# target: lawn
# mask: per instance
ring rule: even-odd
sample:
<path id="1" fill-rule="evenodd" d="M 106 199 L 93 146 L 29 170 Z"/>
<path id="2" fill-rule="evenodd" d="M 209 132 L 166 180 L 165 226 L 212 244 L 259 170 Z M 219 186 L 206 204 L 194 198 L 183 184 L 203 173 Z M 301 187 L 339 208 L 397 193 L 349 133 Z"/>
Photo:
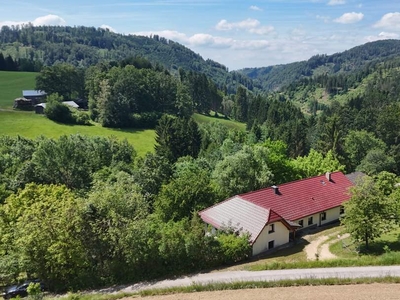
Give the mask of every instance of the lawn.
<path id="1" fill-rule="evenodd" d="M 222 117 L 219 118 L 196 113 L 193 115 L 193 119 L 199 124 L 204 123 L 218 122 L 226 126 L 231 129 L 235 129 L 243 131 L 247 130 L 246 129 L 246 124 L 235 121 L 230 120 Z"/>
<path id="2" fill-rule="evenodd" d="M 35 79 L 38 73 L 30 72 L 14 72 L 0 71 L 0 108 L 13 108 L 14 99 L 18 97 L 22 97 L 22 90 L 27 90 L 35 88 Z"/>
<path id="3" fill-rule="evenodd" d="M 366 255 L 367 256 L 379 257 L 386 253 L 390 253 L 391 252 L 400 254 L 400 226 L 391 231 L 384 234 L 380 237 L 371 242 L 368 249 L 365 249 L 365 245 L 362 243 L 354 243 L 350 237 L 343 240 L 335 243 L 330 246 L 330 251 L 339 257 L 344 258 L 355 258 Z"/>
<path id="4" fill-rule="evenodd" d="M 98 125 L 91 126 L 69 125 L 58 124 L 48 119 L 42 115 L 38 115 L 33 112 L 13 111 L 0 111 L 0 135 L 9 135 L 13 136 L 20 135 L 29 138 L 35 138 L 41 135 L 51 138 L 57 138 L 62 135 L 77 134 L 96 136 L 101 136 L 105 137 L 110 136 L 114 136 L 120 139 L 127 139 L 129 143 L 133 145 L 139 156 L 143 156 L 147 152 L 152 152 L 154 148 L 155 139 L 155 134 L 154 130 L 115 129 L 102 127 Z"/>

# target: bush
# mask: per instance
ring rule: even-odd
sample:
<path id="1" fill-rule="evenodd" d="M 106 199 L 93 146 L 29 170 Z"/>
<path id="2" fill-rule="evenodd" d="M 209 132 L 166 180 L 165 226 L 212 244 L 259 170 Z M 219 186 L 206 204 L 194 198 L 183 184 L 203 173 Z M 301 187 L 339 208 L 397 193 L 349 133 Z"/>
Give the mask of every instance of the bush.
<path id="1" fill-rule="evenodd" d="M 133 114 L 131 117 L 131 123 L 132 127 L 136 128 L 149 129 L 154 129 L 156 126 L 162 114 L 158 112 L 143 112 L 145 113 L 137 114 Z"/>
<path id="2" fill-rule="evenodd" d="M 90 119 L 89 115 L 85 112 L 79 111 L 75 111 L 72 116 L 74 120 L 74 123 L 78 125 L 91 125 L 90 120 Z"/>
<path id="3" fill-rule="evenodd" d="M 64 123 L 67 124 L 71 124 L 75 122 L 75 121 L 69 108 L 65 105 L 56 101 L 51 101 L 47 103 L 46 102 L 46 107 L 44 112 L 47 118 L 56 122 Z"/>

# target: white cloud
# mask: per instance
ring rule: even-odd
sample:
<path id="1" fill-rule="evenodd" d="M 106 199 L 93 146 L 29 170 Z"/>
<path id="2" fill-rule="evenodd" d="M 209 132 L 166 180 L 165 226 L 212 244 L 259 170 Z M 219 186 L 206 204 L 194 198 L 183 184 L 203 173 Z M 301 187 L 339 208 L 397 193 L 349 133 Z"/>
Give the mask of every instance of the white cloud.
<path id="1" fill-rule="evenodd" d="M 344 0 L 330 0 L 328 3 L 328 5 L 334 6 L 335 5 L 342 5 L 346 3 L 346 1 Z"/>
<path id="2" fill-rule="evenodd" d="M 256 34 L 262 35 L 266 35 L 274 31 L 274 27 L 272 26 L 261 26 L 261 24 L 258 20 L 249 18 L 249 19 L 244 20 L 239 22 L 228 22 L 228 21 L 224 19 L 218 22 L 215 28 L 220 31 L 241 30 L 246 30 L 251 33 Z"/>
<path id="3" fill-rule="evenodd" d="M 131 34 L 136 35 L 140 35 L 145 36 L 158 35 L 165 38 L 182 43 L 189 47 L 198 47 L 217 48 L 221 48 L 239 50 L 246 50 L 263 49 L 270 46 L 270 42 L 266 40 L 238 40 L 230 38 L 221 37 L 203 33 L 198 33 L 191 36 L 187 36 L 186 34 L 175 31 L 163 30 L 165 31 L 143 32 L 136 32 Z"/>
<path id="4" fill-rule="evenodd" d="M 266 35 L 274 31 L 274 27 L 272 26 L 260 26 L 262 27 L 253 28 L 249 29 L 249 32 L 261 35 Z"/>
<path id="5" fill-rule="evenodd" d="M 374 26 L 374 27 L 379 28 L 388 28 L 393 29 L 400 30 L 400 14 L 399 12 L 395 12 L 393 13 L 388 13 L 383 16 Z"/>
<path id="6" fill-rule="evenodd" d="M 249 7 L 250 10 L 258 11 L 262 11 L 264 10 L 260 8 L 260 7 L 252 5 L 252 6 Z"/>
<path id="7" fill-rule="evenodd" d="M 191 46 L 208 46 L 222 48 L 230 48 L 235 42 L 234 40 L 230 38 L 216 37 L 209 34 L 207 34 L 200 33 L 192 36 L 188 39 Z"/>
<path id="8" fill-rule="evenodd" d="M 104 24 L 99 27 L 106 30 L 110 30 L 108 31 L 112 32 L 116 33 L 117 31 L 115 29 L 108 25 Z"/>
<path id="9" fill-rule="evenodd" d="M 260 23 L 257 19 L 248 19 L 238 22 L 234 22 L 230 23 L 226 20 L 224 19 L 217 23 L 219 24 L 216 25 L 216 29 L 221 31 L 224 30 L 243 29 L 249 29 L 257 27 L 261 24 Z"/>
<path id="10" fill-rule="evenodd" d="M 264 49 L 270 46 L 270 42 L 266 40 L 249 40 L 251 41 L 246 40 L 243 40 L 239 41 L 235 41 L 235 42 L 232 46 L 233 49 L 242 50 L 257 50 Z"/>
<path id="11" fill-rule="evenodd" d="M 49 15 L 44 16 L 36 18 L 32 23 L 34 26 L 38 26 L 51 25 L 65 26 L 67 23 L 64 19 L 56 15 L 49 14 Z"/>
<path id="12" fill-rule="evenodd" d="M 367 36 L 365 39 L 370 42 L 379 40 L 394 39 L 399 39 L 400 37 L 400 35 L 396 33 L 385 32 L 381 32 L 376 36 Z"/>
<path id="13" fill-rule="evenodd" d="M 0 22 L 0 28 L 3 26 L 11 26 L 24 25 L 31 24 L 35 26 L 44 26 L 48 25 L 63 26 L 67 25 L 67 22 L 62 18 L 59 16 L 50 14 L 45 16 L 39 17 L 37 18 L 32 21 L 6 21 Z"/>
<path id="14" fill-rule="evenodd" d="M 340 23 L 343 24 L 349 24 L 358 22 L 362 20 L 364 16 L 362 13 L 358 13 L 352 12 L 350 13 L 345 13 L 340 17 L 334 20 L 334 22 Z"/>
<path id="15" fill-rule="evenodd" d="M 320 20 L 322 20 L 325 22 L 323 23 L 328 23 L 330 21 L 330 17 L 329 16 L 325 16 L 317 15 L 316 18 Z"/>

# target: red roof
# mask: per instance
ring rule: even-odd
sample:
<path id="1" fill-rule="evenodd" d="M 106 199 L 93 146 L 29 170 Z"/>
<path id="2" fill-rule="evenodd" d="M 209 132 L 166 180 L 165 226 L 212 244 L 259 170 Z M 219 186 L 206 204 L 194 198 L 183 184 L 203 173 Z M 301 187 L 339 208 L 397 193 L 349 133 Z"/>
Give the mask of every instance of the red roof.
<path id="1" fill-rule="evenodd" d="M 271 187 L 239 195 L 240 198 L 255 204 L 263 208 L 272 209 L 285 219 L 293 221 L 317 213 L 339 206 L 351 197 L 348 191 L 349 187 L 353 186 L 352 182 L 341 172 L 330 173 L 331 178 L 330 182 L 325 175 L 318 176 L 291 182 L 283 184 L 278 187 L 279 192 L 275 193 L 274 189 Z"/>

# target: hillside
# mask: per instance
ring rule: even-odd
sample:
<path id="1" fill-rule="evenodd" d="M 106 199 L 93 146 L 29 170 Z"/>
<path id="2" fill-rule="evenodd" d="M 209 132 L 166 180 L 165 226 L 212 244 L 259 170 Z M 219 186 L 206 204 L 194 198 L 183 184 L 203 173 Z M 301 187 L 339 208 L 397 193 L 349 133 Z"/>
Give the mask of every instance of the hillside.
<path id="1" fill-rule="evenodd" d="M 264 91 L 278 90 L 291 83 L 302 78 L 316 76 L 324 74 L 330 75 L 335 74 L 348 74 L 362 70 L 367 65 L 372 63 L 386 60 L 400 55 L 400 40 L 384 40 L 364 44 L 353 48 L 343 52 L 330 55 L 317 55 L 312 57 L 306 61 L 296 62 L 288 64 L 257 68 L 246 68 L 238 71 L 242 74 L 248 76 L 261 85 Z"/>
<path id="2" fill-rule="evenodd" d="M 35 80 L 37 73 L 29 72 L 10 72 L 0 71 L 0 108 L 12 108 L 14 99 L 22 96 L 22 90 L 27 90 L 35 88 Z"/>
<path id="3" fill-rule="evenodd" d="M 46 26 L 42 27 L 25 26 L 21 28 L 3 26 L 0 32 L 0 51 L 5 56 L 10 55 L 15 59 L 37 60 L 46 65 L 52 65 L 58 62 L 66 62 L 78 66 L 86 67 L 104 61 L 120 61 L 126 58 L 139 56 L 144 57 L 155 65 L 161 65 L 172 73 L 178 73 L 179 68 L 189 71 L 204 73 L 210 78 L 222 89 L 226 89 L 231 92 L 235 92 L 238 83 L 242 84 L 251 90 L 257 89 L 248 77 L 236 72 L 229 72 L 228 68 L 217 62 L 210 60 L 205 60 L 198 54 L 178 43 L 155 35 L 151 37 L 118 34 L 99 28 L 81 26 L 77 27 Z"/>

